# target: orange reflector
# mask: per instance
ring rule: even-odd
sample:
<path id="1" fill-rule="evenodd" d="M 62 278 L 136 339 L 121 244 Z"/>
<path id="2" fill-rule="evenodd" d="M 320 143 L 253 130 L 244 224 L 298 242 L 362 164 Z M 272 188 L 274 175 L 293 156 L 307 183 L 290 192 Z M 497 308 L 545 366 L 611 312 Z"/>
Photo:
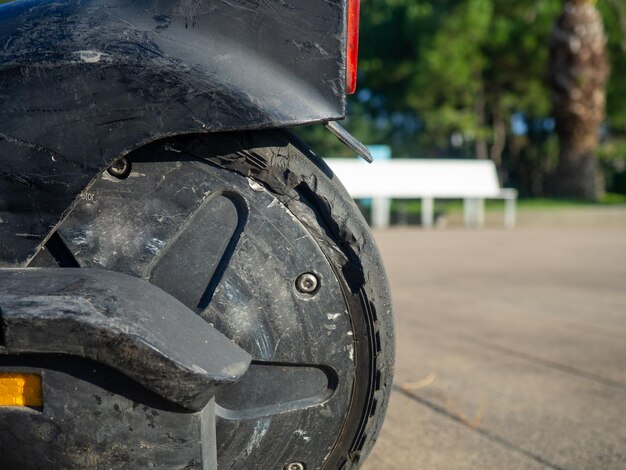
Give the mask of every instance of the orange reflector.
<path id="1" fill-rule="evenodd" d="M 0 372 L 0 406 L 14 406 L 37 407 L 42 406 L 42 397 L 41 378 L 38 374 L 16 373 L 10 373 Z"/>

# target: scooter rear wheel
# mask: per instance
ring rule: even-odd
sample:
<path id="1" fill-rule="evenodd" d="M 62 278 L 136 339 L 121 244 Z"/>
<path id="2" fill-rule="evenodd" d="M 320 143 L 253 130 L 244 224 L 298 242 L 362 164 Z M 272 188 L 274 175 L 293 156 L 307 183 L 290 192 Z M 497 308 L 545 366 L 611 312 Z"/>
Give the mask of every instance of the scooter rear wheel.
<path id="1" fill-rule="evenodd" d="M 149 145 L 131 153 L 108 172 L 103 172 L 88 186 L 57 228 L 52 240 L 65 248 L 55 250 L 57 265 L 106 268 L 147 279 L 187 305 L 253 356 L 253 363 L 241 382 L 227 387 L 217 397 L 217 451 L 219 468 L 306 468 L 349 468 L 357 465 L 370 450 L 382 424 L 392 381 L 394 342 L 390 294 L 380 257 L 368 228 L 352 199 L 323 162 L 288 131 L 272 130 L 171 138 Z M 44 264 L 51 254 L 39 253 L 31 265 Z"/>

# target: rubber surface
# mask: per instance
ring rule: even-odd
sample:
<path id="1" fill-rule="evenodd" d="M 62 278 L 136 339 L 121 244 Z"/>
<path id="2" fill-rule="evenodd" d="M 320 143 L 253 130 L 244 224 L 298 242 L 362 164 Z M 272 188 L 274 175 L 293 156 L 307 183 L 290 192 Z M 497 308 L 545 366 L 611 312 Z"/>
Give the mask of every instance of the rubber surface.
<path id="1" fill-rule="evenodd" d="M 325 163 L 289 131 L 274 131 L 207 136 L 171 143 L 175 147 L 251 177 L 265 185 L 298 219 L 311 233 L 343 282 L 355 330 L 357 374 L 351 410 L 345 421 L 344 430 L 326 464 L 326 468 L 350 468 L 357 465 L 367 456 L 377 437 L 385 414 L 392 381 L 395 346 L 390 292 L 380 255 L 367 225 L 353 201 Z"/>
<path id="2" fill-rule="evenodd" d="M 149 280 L 194 310 L 254 357 L 248 375 L 217 397 L 218 462 L 222 467 L 271 468 L 295 461 L 306 463 L 306 468 L 348 468 L 358 465 L 371 449 L 383 420 L 392 378 L 394 346 L 390 293 L 378 251 L 359 210 L 327 166 L 288 131 L 274 130 L 180 137 L 161 141 L 127 155 L 133 170 L 125 177 L 115 178 L 105 171 L 86 188 L 33 261 L 34 265 L 51 264 L 112 269 Z M 312 295 L 298 293 L 294 283 L 300 272 L 317 272 L 322 286 Z"/>

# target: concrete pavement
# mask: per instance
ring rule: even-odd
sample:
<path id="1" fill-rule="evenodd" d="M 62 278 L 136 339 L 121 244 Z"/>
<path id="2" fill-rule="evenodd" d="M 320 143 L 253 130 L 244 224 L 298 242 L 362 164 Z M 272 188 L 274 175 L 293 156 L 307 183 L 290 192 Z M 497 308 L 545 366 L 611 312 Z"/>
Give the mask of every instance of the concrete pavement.
<path id="1" fill-rule="evenodd" d="M 387 419 L 380 438 L 364 469 L 626 469 L 626 229 L 579 230 L 535 229 L 469 231 L 465 230 L 425 231 L 405 228 L 375 233 L 386 263 L 395 300 L 398 343 L 395 384 Z"/>

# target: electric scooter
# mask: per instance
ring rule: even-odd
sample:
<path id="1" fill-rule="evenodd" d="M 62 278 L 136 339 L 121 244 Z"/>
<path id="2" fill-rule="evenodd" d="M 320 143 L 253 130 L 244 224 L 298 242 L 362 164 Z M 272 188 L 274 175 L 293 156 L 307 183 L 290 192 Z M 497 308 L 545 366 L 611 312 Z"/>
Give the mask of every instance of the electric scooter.
<path id="1" fill-rule="evenodd" d="M 372 236 L 355 203 L 321 159 L 288 129 L 301 124 L 323 124 L 358 154 L 368 159 L 368 151 L 335 122 L 345 117 L 346 95 L 355 91 L 359 0 L 15 0 L 0 4 L 0 469 L 164 468 L 312 470 L 354 468 L 364 460 L 379 433 L 390 393 L 394 351 L 391 298 L 382 263 Z"/>

